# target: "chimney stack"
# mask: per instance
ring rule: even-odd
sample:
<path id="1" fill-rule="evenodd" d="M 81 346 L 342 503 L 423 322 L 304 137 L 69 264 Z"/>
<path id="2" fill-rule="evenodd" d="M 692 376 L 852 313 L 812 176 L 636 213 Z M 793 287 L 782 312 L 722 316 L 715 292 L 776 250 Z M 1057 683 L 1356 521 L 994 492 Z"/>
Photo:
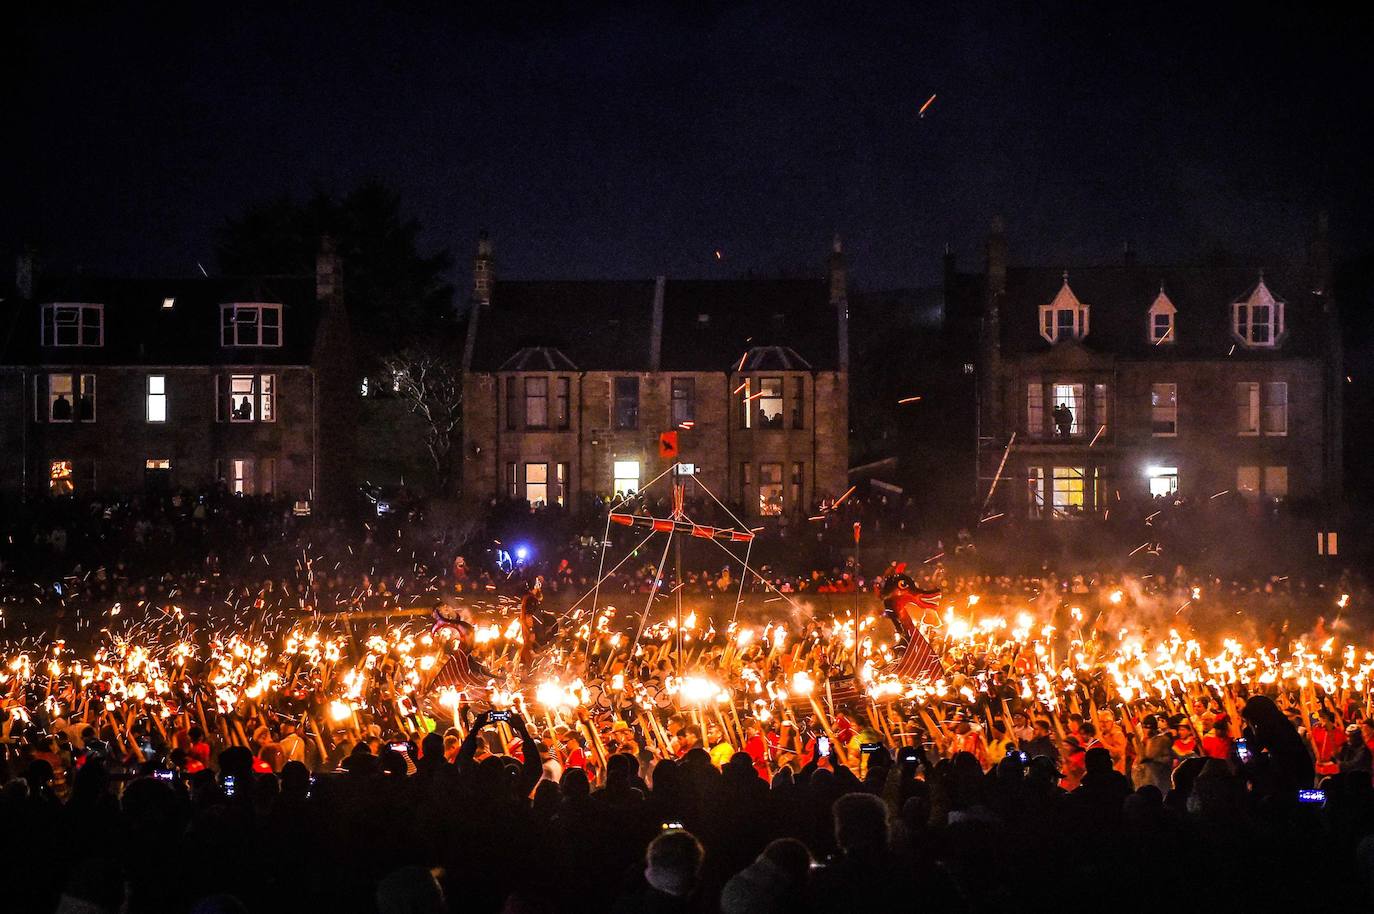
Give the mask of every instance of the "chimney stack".
<path id="1" fill-rule="evenodd" d="M 31 245 L 26 244 L 16 259 L 15 285 L 18 294 L 22 299 L 29 300 L 33 299 L 35 263 L 35 248 Z"/>
<path id="2" fill-rule="evenodd" d="M 473 268 L 473 303 L 478 306 L 486 307 L 491 304 L 492 292 L 495 276 L 495 267 L 491 244 L 487 232 L 484 230 L 479 233 L 478 245 Z"/>
<path id="3" fill-rule="evenodd" d="M 986 259 L 987 289 L 990 300 L 1004 292 L 1006 287 L 1007 259 L 1007 247 L 1003 219 L 999 214 L 993 218 L 986 244 Z"/>
<path id="4" fill-rule="evenodd" d="M 849 367 L 849 342 L 848 321 L 849 313 L 847 297 L 847 269 L 840 236 L 837 232 L 832 240 L 832 251 L 828 259 L 829 298 L 831 306 L 835 308 L 838 325 L 838 367 L 841 372 L 847 372 Z"/>
<path id="5" fill-rule="evenodd" d="M 1331 277 L 1331 266 L 1329 236 L 1329 214 L 1323 209 L 1317 216 L 1313 238 L 1309 243 L 1308 260 L 1309 284 L 1314 295 L 1330 295 Z"/>
<path id="6" fill-rule="evenodd" d="M 331 305 L 341 303 L 341 265 L 334 240 L 330 235 L 321 236 L 316 262 L 316 297 L 319 302 Z"/>

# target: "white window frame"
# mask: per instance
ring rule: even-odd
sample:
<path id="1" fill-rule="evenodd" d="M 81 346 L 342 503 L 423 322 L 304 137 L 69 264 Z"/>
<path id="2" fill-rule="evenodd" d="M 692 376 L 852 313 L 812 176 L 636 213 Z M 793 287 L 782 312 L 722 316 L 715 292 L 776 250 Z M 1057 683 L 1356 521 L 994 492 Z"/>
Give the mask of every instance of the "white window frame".
<path id="1" fill-rule="evenodd" d="M 1069 286 L 1067 272 L 1063 278 L 1063 284 L 1053 302 L 1039 307 L 1040 332 L 1042 337 L 1053 344 L 1063 341 L 1066 337 L 1061 337 L 1059 317 L 1059 313 L 1070 313 L 1067 329 L 1071 338 L 1081 340 L 1089 334 L 1090 306 L 1079 301 Z"/>
<path id="2" fill-rule="evenodd" d="M 1175 465 L 1151 465 L 1146 468 L 1146 477 L 1151 497 L 1170 497 L 1177 493 L 1179 486 L 1179 468 Z M 1166 480 L 1168 491 L 1156 493 L 1154 484 L 1156 480 Z"/>
<path id="3" fill-rule="evenodd" d="M 1053 412 L 1062 403 L 1069 406 L 1072 416 L 1072 423 L 1068 437 L 1074 438 L 1085 434 L 1086 424 L 1087 384 L 1079 382 L 1052 382 L 1050 386 L 1051 393 L 1049 414 L 1053 428 L 1053 437 L 1060 438 L 1057 424 L 1053 423 Z M 1067 390 L 1067 397 L 1061 397 L 1063 390 Z"/>
<path id="4" fill-rule="evenodd" d="M 227 303 L 221 305 L 221 346 L 228 348 L 256 347 L 263 348 L 281 348 L 284 331 L 283 306 L 279 303 L 250 302 L 252 303 Z M 265 342 L 265 314 L 275 314 L 276 342 Z M 238 321 L 240 313 L 256 315 L 252 325 L 253 331 L 245 341 L 242 331 L 251 325 L 246 322 Z"/>
<path id="5" fill-rule="evenodd" d="M 1045 407 L 1043 382 L 1038 378 L 1034 378 L 1027 383 L 1027 433 L 1034 438 L 1045 438 L 1045 425 L 1047 413 Z"/>
<path id="6" fill-rule="evenodd" d="M 42 308 L 40 334 L 41 345 L 47 347 L 74 348 L 94 348 L 103 347 L 103 304 L 82 302 L 59 302 L 43 304 Z M 61 325 L 75 328 L 76 342 L 59 342 L 58 337 L 59 315 L 69 315 L 75 320 Z M 86 331 L 93 313 L 94 319 L 96 343 L 85 342 Z"/>
<path id="7" fill-rule="evenodd" d="M 1162 289 L 1149 309 L 1147 330 L 1150 343 L 1154 345 L 1166 345 L 1176 342 L 1176 308 Z M 1162 316 L 1166 318 L 1163 334 L 1159 332 L 1156 319 Z"/>
<path id="8" fill-rule="evenodd" d="M 1275 298 L 1261 278 L 1255 289 L 1247 299 L 1233 303 L 1233 334 L 1243 345 L 1253 348 L 1275 348 L 1285 332 L 1285 303 Z M 1257 308 L 1268 308 L 1269 320 L 1256 322 L 1254 315 Z M 1267 328 L 1267 340 L 1255 341 L 1255 330 L 1258 326 Z"/>
<path id="9" fill-rule="evenodd" d="M 273 374 L 252 374 L 230 373 L 229 378 L 227 421 L 236 424 L 271 423 L 276 422 L 277 412 L 277 377 Z M 241 418 L 236 415 L 239 398 L 248 397 L 252 412 L 251 418 Z M 235 390 L 235 383 L 245 379 L 249 381 L 248 391 Z M 223 407 L 217 395 L 216 417 L 223 415 Z M 218 391 L 218 376 L 215 384 Z"/>
<path id="10" fill-rule="evenodd" d="M 1153 382 L 1150 390 L 1151 402 L 1151 429 L 1152 437 L 1177 437 L 1179 428 L 1178 409 L 1178 384 L 1171 382 Z M 1156 417 L 1159 411 L 1172 412 L 1172 431 L 1159 431 L 1156 427 L 1158 421 Z M 1161 405 L 1155 401 L 1161 389 L 1168 389 L 1162 392 L 1171 395 L 1172 403 L 1167 405 Z"/>
<path id="11" fill-rule="evenodd" d="M 150 424 L 166 424 L 169 416 L 169 396 L 167 384 L 168 375 L 150 374 L 146 376 L 145 387 L 145 421 Z M 155 408 L 154 403 L 160 404 L 161 418 L 154 418 Z M 161 390 L 155 391 L 154 386 L 160 386 Z"/>

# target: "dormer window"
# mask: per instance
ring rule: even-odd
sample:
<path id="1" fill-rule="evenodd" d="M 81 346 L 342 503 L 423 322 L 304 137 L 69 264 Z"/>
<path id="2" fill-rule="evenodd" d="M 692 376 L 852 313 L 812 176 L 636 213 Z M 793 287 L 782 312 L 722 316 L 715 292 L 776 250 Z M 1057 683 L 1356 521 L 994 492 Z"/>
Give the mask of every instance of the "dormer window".
<path id="1" fill-rule="evenodd" d="M 1149 326 L 1150 342 L 1155 345 L 1161 345 L 1176 342 L 1176 329 L 1175 325 L 1176 309 L 1161 286 L 1160 292 L 1149 309 Z"/>
<path id="2" fill-rule="evenodd" d="M 103 347 L 103 305 L 88 303 L 50 303 L 42 306 L 41 339 L 42 346 L 69 347 Z"/>
<path id="3" fill-rule="evenodd" d="M 1040 329 L 1042 337 L 1053 344 L 1069 339 L 1081 339 L 1089 333 L 1089 314 L 1090 306 L 1080 302 L 1069 286 L 1067 271 L 1063 275 L 1063 284 L 1052 303 L 1040 306 Z"/>
<path id="4" fill-rule="evenodd" d="M 1274 297 L 1262 278 L 1247 299 L 1233 303 L 1233 333 L 1245 345 L 1253 347 L 1274 347 L 1285 330 L 1284 302 Z"/>
<path id="5" fill-rule="evenodd" d="M 281 304 L 259 303 L 236 303 L 221 305 L 222 346 L 245 346 L 277 347 L 281 345 L 282 321 L 282 308 Z"/>

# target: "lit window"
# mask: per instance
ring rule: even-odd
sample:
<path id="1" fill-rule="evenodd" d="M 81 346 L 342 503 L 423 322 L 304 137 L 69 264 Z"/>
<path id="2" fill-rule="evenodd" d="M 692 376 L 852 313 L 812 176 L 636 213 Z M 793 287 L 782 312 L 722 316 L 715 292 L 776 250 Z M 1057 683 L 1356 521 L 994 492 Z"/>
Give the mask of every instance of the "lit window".
<path id="1" fill-rule="evenodd" d="M 261 303 L 241 304 L 221 304 L 222 346 L 256 346 L 275 347 L 281 345 L 282 320 L 282 306 L 278 304 Z"/>
<path id="2" fill-rule="evenodd" d="M 1237 471 L 1237 490 L 1244 496 L 1256 496 L 1260 490 L 1260 468 L 1256 466 L 1238 466 Z"/>
<path id="3" fill-rule="evenodd" d="M 1178 490 L 1178 468 L 1174 466 L 1149 466 L 1146 471 L 1151 497 L 1170 497 Z"/>
<path id="4" fill-rule="evenodd" d="M 804 466 L 802 462 L 792 462 L 789 498 L 794 511 L 803 504 Z"/>
<path id="5" fill-rule="evenodd" d="M 759 378 L 759 390 L 757 394 L 757 407 L 758 429 L 783 429 L 783 378 Z"/>
<path id="6" fill-rule="evenodd" d="M 759 514 L 765 516 L 780 516 L 783 512 L 783 463 L 760 463 L 759 468 Z"/>
<path id="7" fill-rule="evenodd" d="M 1177 435 L 1177 385 L 1170 383 L 1151 384 L 1151 407 L 1152 435 L 1158 437 L 1170 437 Z"/>
<path id="8" fill-rule="evenodd" d="M 1264 384 L 1263 427 L 1263 434 L 1271 436 L 1287 436 L 1288 399 L 1286 382 L 1269 382 Z"/>
<path id="9" fill-rule="evenodd" d="M 41 342 L 43 346 L 69 347 L 98 347 L 103 345 L 103 305 L 86 303 L 55 303 L 42 305 Z"/>
<path id="10" fill-rule="evenodd" d="M 48 421 L 57 423 L 74 421 L 76 412 L 74 402 L 73 379 L 72 375 L 48 375 Z"/>
<path id="11" fill-rule="evenodd" d="M 640 463 L 636 461 L 613 461 L 613 491 L 618 495 L 624 496 L 638 491 L 640 483 Z"/>
<path id="12" fill-rule="evenodd" d="M 543 429 L 548 427 L 548 379 L 544 377 L 526 377 L 524 381 L 524 394 L 526 427 L 532 429 Z"/>
<path id="13" fill-rule="evenodd" d="M 1085 473 L 1083 467 L 1053 467 L 1051 502 L 1055 518 L 1080 515 L 1084 510 Z"/>
<path id="14" fill-rule="evenodd" d="M 1157 345 L 1164 345 L 1176 341 L 1176 309 L 1162 288 L 1149 311 L 1149 320 L 1150 342 Z"/>
<path id="15" fill-rule="evenodd" d="M 1256 347 L 1274 347 L 1285 330 L 1284 302 L 1275 298 L 1262 279 L 1248 298 L 1233 304 L 1233 333 L 1244 345 Z"/>
<path id="16" fill-rule="evenodd" d="M 1078 436 L 1083 434 L 1085 388 L 1083 384 L 1060 384 L 1052 385 L 1054 407 L 1052 413 L 1056 435 L 1060 437 Z"/>
<path id="17" fill-rule="evenodd" d="M 1258 382 L 1239 382 L 1236 386 L 1236 394 L 1235 398 L 1237 421 L 1237 434 L 1245 436 L 1259 435 L 1260 429 L 1260 386 Z"/>
<path id="18" fill-rule="evenodd" d="M 166 386 L 166 377 L 162 375 L 149 375 L 147 379 L 146 408 L 146 420 L 150 423 L 162 423 L 167 420 L 168 410 L 168 398 Z"/>
<path id="19" fill-rule="evenodd" d="M 753 428 L 753 397 L 751 380 L 745 377 L 733 393 L 742 397 L 741 404 L 741 428 L 748 429 Z"/>
<path id="20" fill-rule="evenodd" d="M 270 422 L 275 421 L 275 375 L 231 375 L 230 380 L 228 403 L 228 414 L 231 422 L 244 423 L 257 421 Z"/>
<path id="21" fill-rule="evenodd" d="M 1051 304 L 1040 306 L 1040 328 L 1042 337 L 1053 344 L 1067 339 L 1081 339 L 1088 334 L 1090 306 L 1080 302 L 1069 286 L 1067 271 L 1063 276 L 1063 285 Z"/>
<path id="22" fill-rule="evenodd" d="M 164 458 L 150 458 L 145 461 L 145 470 L 152 471 L 168 471 L 172 468 L 170 459 Z"/>
<path id="23" fill-rule="evenodd" d="M 639 382 L 638 377 L 616 377 L 614 381 L 614 412 L 613 416 L 614 428 L 618 430 L 632 430 L 638 428 Z"/>
<path id="24" fill-rule="evenodd" d="M 49 490 L 51 495 L 58 496 L 73 494 L 74 485 L 73 462 L 69 460 L 55 460 L 50 462 Z"/>
<path id="25" fill-rule="evenodd" d="M 1284 466 L 1266 466 L 1263 473 L 1263 492 L 1265 496 L 1273 498 L 1283 498 L 1288 496 L 1288 468 Z"/>
<path id="26" fill-rule="evenodd" d="M 695 422 L 695 378 L 671 378 L 671 422 L 673 426 L 679 426 L 686 422 Z"/>
<path id="27" fill-rule="evenodd" d="M 525 463 L 525 500 L 533 507 L 542 507 L 548 503 L 548 463 Z"/>
<path id="28" fill-rule="evenodd" d="M 511 462 L 507 462 L 507 487 L 509 498 L 514 499 L 518 497 L 518 464 Z"/>
<path id="29" fill-rule="evenodd" d="M 170 310 L 174 308 L 175 302 L 175 297 L 165 297 L 162 303 L 162 310 Z"/>

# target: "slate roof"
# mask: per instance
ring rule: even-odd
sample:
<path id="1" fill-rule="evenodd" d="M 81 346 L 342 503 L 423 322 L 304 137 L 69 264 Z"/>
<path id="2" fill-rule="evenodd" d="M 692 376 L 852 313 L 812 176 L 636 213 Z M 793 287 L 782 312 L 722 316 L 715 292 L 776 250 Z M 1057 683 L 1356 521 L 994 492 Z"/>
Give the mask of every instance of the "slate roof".
<path id="1" fill-rule="evenodd" d="M 650 370 L 655 280 L 617 281 L 496 281 L 490 306 L 479 311 L 472 366 L 477 371 L 508 370 L 514 356 L 530 347 L 554 349 L 580 370 Z M 788 346 L 816 370 L 833 370 L 838 364 L 838 323 L 825 279 L 666 280 L 660 366 L 665 371 L 731 371 L 745 351 L 758 346 Z"/>
<path id="2" fill-rule="evenodd" d="M 1275 358 L 1322 355 L 1326 342 L 1321 301 L 1305 290 L 1302 276 L 1296 272 L 1248 267 L 1118 265 L 1082 267 L 1067 266 L 1009 267 L 1006 291 L 1000 309 L 1001 343 L 1004 356 L 1048 351 L 1052 345 L 1039 334 L 1039 308 L 1052 302 L 1063 286 L 1066 269 L 1069 286 L 1080 302 L 1090 307 L 1089 332 L 1081 341 L 1084 348 L 1125 358 L 1194 359 L 1226 357 L 1237 340 L 1232 333 L 1232 303 L 1246 299 L 1262 278 L 1276 299 L 1284 301 L 1286 334 L 1275 348 L 1236 348 L 1235 356 Z M 1148 312 L 1162 288 L 1176 309 L 1175 341 L 1154 347 L 1148 337 Z M 984 280 L 968 283 L 963 273 L 953 282 L 953 293 L 967 298 L 960 306 L 976 313 L 982 300 Z"/>
<path id="3" fill-rule="evenodd" d="M 82 277 L 40 280 L 32 301 L 15 301 L 0 327 L 0 365 L 229 365 L 238 364 L 309 365 L 320 312 L 315 299 L 315 277 L 137 279 Z M 40 335 L 42 305 L 46 303 L 94 303 L 103 304 L 104 345 L 98 347 L 43 347 Z M 221 304 L 232 303 L 278 303 L 282 305 L 283 339 L 280 347 L 222 347 L 220 335 Z M 165 298 L 174 298 L 173 308 L 163 309 Z"/>

